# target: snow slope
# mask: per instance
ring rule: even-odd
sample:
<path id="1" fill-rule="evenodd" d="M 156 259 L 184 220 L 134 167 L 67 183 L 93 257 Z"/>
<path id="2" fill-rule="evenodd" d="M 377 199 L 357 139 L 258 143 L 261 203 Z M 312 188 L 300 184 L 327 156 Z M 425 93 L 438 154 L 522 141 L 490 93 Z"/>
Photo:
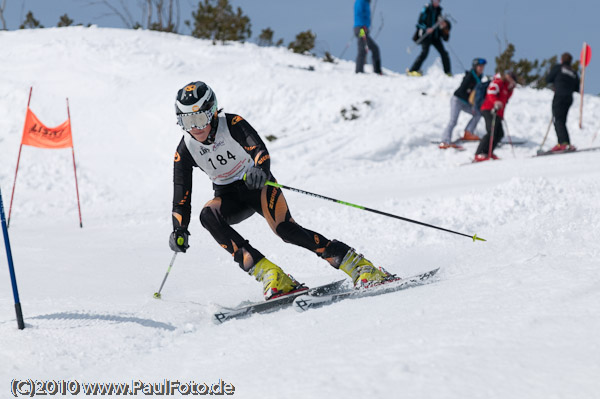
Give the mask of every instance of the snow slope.
<path id="1" fill-rule="evenodd" d="M 355 76 L 353 63 L 328 64 L 278 48 L 259 48 L 251 44 L 216 45 L 189 37 L 154 32 L 74 27 L 0 33 L 0 183 L 7 212 L 30 84 L 34 86 L 31 108 L 50 127 L 66 120 L 65 97 L 70 99 L 84 228 L 79 229 L 70 150 L 23 149 L 10 230 L 17 275 L 27 328 L 17 331 L 5 256 L 0 256 L 0 394 L 8 398 L 10 380 L 30 378 L 90 382 L 159 382 L 166 379 L 212 383 L 222 379 L 235 385 L 235 398 L 275 397 L 544 398 L 595 398 L 600 388 L 600 229 L 600 151 L 532 159 L 550 118 L 551 92 L 518 88 L 507 108 L 506 119 L 511 137 L 527 140 L 526 146 L 498 149 L 501 162 L 461 166 L 472 158 L 475 148 L 468 144 L 468 152 L 441 151 L 428 142 L 439 138 L 448 118 L 450 98 L 463 77 L 447 78 L 436 65 L 421 79 L 389 73 L 383 77 L 370 74 Z M 172 256 L 166 241 L 171 230 L 172 156 L 182 133 L 174 122 L 173 102 L 177 89 L 192 80 L 204 80 L 214 88 L 225 111 L 243 115 L 263 136 L 274 135 L 278 138 L 269 144 L 273 172 L 281 183 L 486 238 L 484 243 L 288 192 L 286 196 L 296 222 L 351 245 L 375 262 L 402 276 L 442 266 L 436 283 L 394 294 L 345 302 L 303 314 L 289 310 L 214 326 L 209 317 L 218 307 L 262 298 L 260 285 L 241 271 L 198 222 L 198 211 L 212 196 L 211 185 L 199 170 L 195 172 L 190 251 L 178 256 L 160 301 L 153 299 Z M 288 273 L 312 286 L 339 278 L 343 275 L 303 249 L 284 244 L 257 215 L 235 228 Z M 584 130 L 578 128 L 575 104 L 568 125 L 575 146 L 600 146 L 600 98 L 586 96 Z M 341 109 L 358 108 L 358 120 L 344 120 Z M 464 114 L 454 132 L 457 136 L 468 119 Z M 547 145 L 556 143 L 553 131 Z"/>

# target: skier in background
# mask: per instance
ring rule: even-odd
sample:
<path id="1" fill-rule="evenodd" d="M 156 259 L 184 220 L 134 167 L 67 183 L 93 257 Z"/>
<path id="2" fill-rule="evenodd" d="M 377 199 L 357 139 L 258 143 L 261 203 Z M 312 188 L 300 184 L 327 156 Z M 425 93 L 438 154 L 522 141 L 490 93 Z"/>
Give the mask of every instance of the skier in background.
<path id="1" fill-rule="evenodd" d="M 504 135 L 502 124 L 505 108 L 512 94 L 518 80 L 514 72 L 509 71 L 503 74 L 496 74 L 493 81 L 489 85 L 487 90 L 485 99 L 481 107 L 482 115 L 486 123 L 487 134 L 481 140 L 475 154 L 474 162 L 479 162 L 491 159 L 499 159 L 493 152 L 497 145 Z M 490 142 L 492 133 L 493 135 L 492 150 L 490 155 Z"/>
<path id="2" fill-rule="evenodd" d="M 573 151 L 577 149 L 570 144 L 570 140 L 566 125 L 568 112 L 573 102 L 573 92 L 579 92 L 580 80 L 577 72 L 573 70 L 571 65 L 573 56 L 569 53 L 564 53 L 561 57 L 561 65 L 554 65 L 546 79 L 546 82 L 554 85 L 555 92 L 552 104 L 552 111 L 558 143 L 550 150 L 554 152 L 563 151 Z"/>
<path id="3" fill-rule="evenodd" d="M 451 141 L 453 128 L 454 129 L 461 111 L 468 113 L 472 115 L 470 122 L 466 126 L 462 140 L 467 141 L 478 141 L 479 137 L 473 133 L 481 117 L 481 111 L 475 106 L 474 102 L 475 86 L 480 83 L 483 77 L 483 72 L 486 64 L 486 60 L 482 58 L 475 58 L 472 62 L 472 69 L 466 72 L 461 84 L 454 94 L 451 100 L 451 115 L 450 120 L 444 132 L 439 148 L 444 149 L 452 147 L 459 147 Z"/>
<path id="4" fill-rule="evenodd" d="M 422 51 L 407 73 L 412 76 L 422 76 L 420 69 L 422 64 L 428 55 L 431 44 L 435 47 L 441 56 L 444 70 L 447 75 L 451 75 L 451 68 L 449 56 L 443 45 L 442 40 L 448 41 L 449 37 L 450 23 L 442 19 L 442 7 L 440 7 L 440 0 L 431 0 L 430 4 L 425 5 L 419 16 L 417 27 L 417 32 L 413 38 L 416 42 L 423 34 L 427 36 L 421 41 Z M 437 22 L 441 21 L 439 25 L 434 28 Z"/>
<path id="5" fill-rule="evenodd" d="M 377 45 L 370 35 L 371 13 L 370 4 L 371 0 L 356 0 L 354 7 L 354 32 L 358 40 L 358 50 L 355 73 L 364 73 L 364 65 L 366 61 L 366 57 L 367 47 L 371 51 L 373 64 L 374 73 L 381 75 L 382 74 L 380 53 Z"/>
<path id="6" fill-rule="evenodd" d="M 308 249 L 337 269 L 342 270 L 351 277 L 355 286 L 366 286 L 384 281 L 391 276 L 378 268 L 343 242 L 328 239 L 318 233 L 303 228 L 292 218 L 281 189 L 265 184 L 266 180 L 275 181 L 270 169 L 270 156 L 264 143 L 249 123 L 238 115 L 223 113 L 219 110 L 215 93 L 203 82 L 197 81 L 189 84 L 178 91 L 175 106 L 178 123 L 185 132 L 177 148 L 174 163 L 174 189 L 172 219 L 174 231 L 170 234 L 169 245 L 174 252 L 185 252 L 189 247 L 189 226 L 191 213 L 192 175 L 193 167 L 197 167 L 207 174 L 213 184 L 214 198 L 207 202 L 200 213 L 200 222 L 211 234 L 220 246 L 230 253 L 241 269 L 263 283 L 264 295 L 267 300 L 292 292 L 306 290 L 304 286 L 285 274 L 281 268 L 271 262 L 236 231 L 231 227 L 257 213 L 265 218 L 272 231 L 285 241 Z"/>

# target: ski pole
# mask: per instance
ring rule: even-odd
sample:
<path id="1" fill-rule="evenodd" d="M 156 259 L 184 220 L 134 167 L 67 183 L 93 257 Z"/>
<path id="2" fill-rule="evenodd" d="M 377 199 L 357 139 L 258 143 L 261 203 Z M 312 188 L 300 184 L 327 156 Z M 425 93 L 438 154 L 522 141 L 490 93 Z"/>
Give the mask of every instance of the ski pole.
<path id="1" fill-rule="evenodd" d="M 455 58 L 459 63 L 462 69 L 467 70 L 467 67 L 466 69 L 463 63 L 462 63 L 460 58 L 454 50 L 452 46 L 451 46 L 449 42 L 447 42 L 447 45 L 451 51 Z"/>
<path id="2" fill-rule="evenodd" d="M 154 298 L 159 299 L 161 299 L 161 293 L 160 293 L 164 285 L 169 274 L 174 263 L 175 259 L 177 255 L 177 252 L 174 252 L 173 256 L 167 271 L 159 289 L 158 292 L 154 293 Z"/>
<path id="3" fill-rule="evenodd" d="M 416 48 L 418 46 L 432 33 L 439 27 L 446 17 L 447 16 L 439 16 L 437 22 L 431 27 L 432 31 L 428 33 L 427 32 L 424 34 L 419 38 L 415 42 L 412 46 L 408 46 L 407 49 L 407 53 L 411 55 L 412 49 L 412 48 Z"/>
<path id="4" fill-rule="evenodd" d="M 496 117 L 496 112 L 493 112 L 493 118 L 491 128 L 489 145 L 488 154 L 488 159 L 491 159 L 492 157 L 493 144 L 495 131 Z"/>
<path id="5" fill-rule="evenodd" d="M 583 115 L 584 92 L 585 72 L 591 58 L 591 50 L 585 41 L 583 44 L 583 48 L 581 53 L 581 57 L 582 71 L 580 82 L 580 91 L 579 89 L 580 97 L 580 110 L 579 125 L 580 129 L 583 129 L 582 121 Z"/>
<path id="6" fill-rule="evenodd" d="M 20 302 L 18 290 L 13 261 L 12 254 L 6 221 L 1 190 L 0 192 L 0 219 L 4 240 L 9 270 L 13 292 L 18 329 L 23 330 L 25 326 L 23 318 L 21 303 Z"/>
<path id="7" fill-rule="evenodd" d="M 347 42 L 345 47 L 341 53 L 341 54 L 337 57 L 341 59 L 350 45 L 354 39 L 355 35 L 353 34 L 351 39 Z"/>
<path id="8" fill-rule="evenodd" d="M 552 116 L 545 135 L 540 147 L 537 152 L 539 153 L 543 152 L 542 149 L 545 143 L 552 125 L 554 118 L 553 116 Z"/>
<path id="9" fill-rule="evenodd" d="M 471 238 L 474 242 L 477 240 L 482 241 L 486 241 L 485 239 L 472 235 L 462 233 L 425 223 L 388 213 L 362 206 L 339 200 L 317 194 L 294 188 L 270 181 L 266 181 L 265 185 L 281 188 L 299 193 L 326 200 L 340 204 L 367 211 L 381 215 L 428 227 L 467 237 Z M 244 180 L 247 178 L 244 174 Z"/>
<path id="10" fill-rule="evenodd" d="M 512 153 L 514 158 L 516 158 L 515 152 L 514 150 L 514 146 L 509 132 L 508 125 L 506 121 L 507 120 L 503 120 L 503 121 L 511 147 Z"/>

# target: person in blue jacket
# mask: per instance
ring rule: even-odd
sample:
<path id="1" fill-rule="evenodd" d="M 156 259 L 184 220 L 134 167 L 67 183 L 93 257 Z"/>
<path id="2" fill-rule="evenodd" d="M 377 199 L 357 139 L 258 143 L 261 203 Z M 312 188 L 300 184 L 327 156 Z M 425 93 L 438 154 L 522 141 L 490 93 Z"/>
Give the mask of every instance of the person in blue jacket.
<path id="1" fill-rule="evenodd" d="M 418 32 L 416 36 L 417 40 L 423 36 L 425 36 L 420 43 L 422 47 L 421 53 L 409 70 L 409 75 L 416 76 L 421 76 L 420 69 L 422 64 L 428 56 L 430 46 L 433 45 L 441 55 L 444 72 L 449 75 L 451 74 L 451 68 L 449 56 L 443 45 L 442 40 L 449 41 L 450 22 L 444 20 L 442 16 L 442 8 L 440 5 L 440 0 L 431 0 L 430 4 L 425 5 L 419 17 L 417 26 Z"/>
<path id="2" fill-rule="evenodd" d="M 380 53 L 377 45 L 370 35 L 371 15 L 370 4 L 372 0 L 356 0 L 354 7 L 354 32 L 358 39 L 358 50 L 355 73 L 364 73 L 364 66 L 366 59 L 367 48 L 371 51 L 372 55 L 374 73 L 382 75 Z"/>

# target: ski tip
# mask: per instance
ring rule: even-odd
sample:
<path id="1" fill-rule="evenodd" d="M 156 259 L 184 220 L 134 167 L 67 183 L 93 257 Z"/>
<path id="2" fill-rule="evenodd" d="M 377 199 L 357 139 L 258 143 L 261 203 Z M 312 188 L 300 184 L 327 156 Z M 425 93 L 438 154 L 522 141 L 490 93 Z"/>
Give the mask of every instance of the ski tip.
<path id="1" fill-rule="evenodd" d="M 471 238 L 473 238 L 473 242 L 476 242 L 477 240 L 486 242 L 488 240 L 479 237 L 478 238 L 476 234 Z"/>

